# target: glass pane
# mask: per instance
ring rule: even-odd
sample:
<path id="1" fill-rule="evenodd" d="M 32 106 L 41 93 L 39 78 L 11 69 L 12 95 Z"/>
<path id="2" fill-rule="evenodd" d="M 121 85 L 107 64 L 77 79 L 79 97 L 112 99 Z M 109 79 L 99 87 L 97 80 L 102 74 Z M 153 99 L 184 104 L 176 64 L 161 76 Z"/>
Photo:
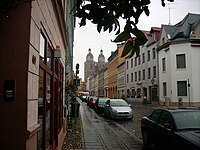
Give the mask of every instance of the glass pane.
<path id="1" fill-rule="evenodd" d="M 45 40 L 42 34 L 40 34 L 40 60 L 44 61 L 45 53 Z"/>
<path id="2" fill-rule="evenodd" d="M 48 148 L 50 144 L 50 112 L 51 96 L 51 76 L 48 74 L 47 73 L 46 80 L 46 111 L 45 116 L 46 114 L 45 118 L 46 116 L 46 125 L 45 132 L 46 130 L 45 136 L 46 138 L 45 141 L 46 139 L 45 143 L 45 147 Z"/>
<path id="3" fill-rule="evenodd" d="M 178 95 L 179 96 L 187 96 L 187 82 L 185 81 L 177 81 Z"/>
<path id="4" fill-rule="evenodd" d="M 42 149 L 43 137 L 42 135 L 43 131 L 43 114 L 44 106 L 43 108 L 44 104 L 43 106 L 44 92 L 44 72 L 40 67 L 39 72 L 39 80 L 38 95 L 38 122 L 40 125 L 38 133 L 38 150 Z"/>
<path id="5" fill-rule="evenodd" d="M 177 68 L 186 68 L 185 58 L 185 54 L 181 54 L 176 56 L 177 58 Z"/>
<path id="6" fill-rule="evenodd" d="M 52 66 L 52 48 L 48 43 L 47 56 L 47 65 L 50 69 Z"/>

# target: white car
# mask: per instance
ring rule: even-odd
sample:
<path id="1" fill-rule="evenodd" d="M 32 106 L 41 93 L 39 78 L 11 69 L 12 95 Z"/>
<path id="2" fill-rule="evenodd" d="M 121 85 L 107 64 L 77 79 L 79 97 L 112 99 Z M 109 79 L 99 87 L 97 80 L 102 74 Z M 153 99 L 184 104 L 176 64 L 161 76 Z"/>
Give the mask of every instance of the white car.
<path id="1" fill-rule="evenodd" d="M 111 99 L 107 101 L 104 108 L 104 116 L 109 118 L 118 119 L 132 119 L 133 117 L 133 112 L 130 106 L 125 100 L 121 99 Z"/>

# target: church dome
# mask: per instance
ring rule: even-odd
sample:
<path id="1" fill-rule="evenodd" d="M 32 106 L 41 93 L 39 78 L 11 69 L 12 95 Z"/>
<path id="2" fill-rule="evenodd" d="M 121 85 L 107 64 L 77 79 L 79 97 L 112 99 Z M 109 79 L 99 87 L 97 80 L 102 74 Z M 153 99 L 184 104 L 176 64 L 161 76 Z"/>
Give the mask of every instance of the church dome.
<path id="1" fill-rule="evenodd" d="M 86 57 L 86 61 L 93 61 L 93 56 L 91 52 L 91 49 L 89 47 L 88 53 Z"/>
<path id="2" fill-rule="evenodd" d="M 101 50 L 99 55 L 98 58 L 98 62 L 105 62 L 105 56 L 103 54 L 103 50 Z"/>

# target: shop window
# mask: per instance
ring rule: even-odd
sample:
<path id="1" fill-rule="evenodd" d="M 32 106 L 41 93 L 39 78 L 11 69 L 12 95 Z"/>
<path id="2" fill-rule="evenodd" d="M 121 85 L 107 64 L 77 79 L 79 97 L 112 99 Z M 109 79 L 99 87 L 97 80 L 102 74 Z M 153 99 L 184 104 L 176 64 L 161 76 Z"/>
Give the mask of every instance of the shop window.
<path id="1" fill-rule="evenodd" d="M 51 46 L 49 45 L 51 44 L 48 44 L 47 55 L 47 65 L 51 70 L 52 68 L 52 64 L 53 54 L 53 50 Z"/>
<path id="2" fill-rule="evenodd" d="M 139 87 L 137 90 L 137 98 L 141 98 L 141 89 Z"/>
<path id="3" fill-rule="evenodd" d="M 59 132 L 56 130 L 60 130 L 63 125 L 63 73 L 64 75 L 63 67 L 59 59 L 52 57 L 54 56 L 54 52 L 52 46 L 51 46 L 49 41 L 45 38 L 44 34 L 40 33 L 40 62 L 39 77 L 38 98 L 38 122 L 40 126 L 38 133 L 38 149 L 50 149 L 53 143 L 56 143 L 57 137 Z"/>
<path id="4" fill-rule="evenodd" d="M 136 93 L 135 89 L 132 89 L 131 92 L 131 97 L 134 98 L 135 98 L 136 94 Z"/>
<path id="5" fill-rule="evenodd" d="M 127 91 L 127 98 L 130 98 L 131 94 L 129 88 Z"/>

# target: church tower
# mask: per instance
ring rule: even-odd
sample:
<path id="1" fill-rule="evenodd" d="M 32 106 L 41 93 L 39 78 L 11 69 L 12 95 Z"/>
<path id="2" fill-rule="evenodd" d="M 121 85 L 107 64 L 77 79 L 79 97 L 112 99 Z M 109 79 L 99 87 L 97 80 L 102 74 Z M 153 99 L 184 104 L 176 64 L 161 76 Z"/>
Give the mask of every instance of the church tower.
<path id="1" fill-rule="evenodd" d="M 98 71 L 99 71 L 105 68 L 106 63 L 105 60 L 105 56 L 103 54 L 103 50 L 100 50 L 100 53 L 98 57 L 98 64 L 97 62 L 98 67 Z"/>
<path id="2" fill-rule="evenodd" d="M 94 58 L 91 52 L 91 50 L 89 47 L 88 53 L 86 57 L 86 60 L 84 64 L 84 81 L 86 81 L 89 76 L 93 76 L 95 73 L 95 65 Z"/>

